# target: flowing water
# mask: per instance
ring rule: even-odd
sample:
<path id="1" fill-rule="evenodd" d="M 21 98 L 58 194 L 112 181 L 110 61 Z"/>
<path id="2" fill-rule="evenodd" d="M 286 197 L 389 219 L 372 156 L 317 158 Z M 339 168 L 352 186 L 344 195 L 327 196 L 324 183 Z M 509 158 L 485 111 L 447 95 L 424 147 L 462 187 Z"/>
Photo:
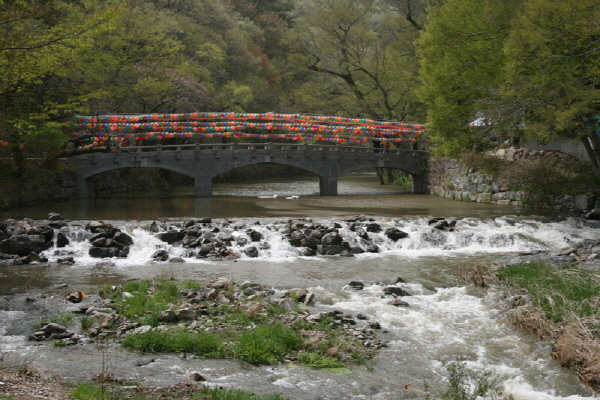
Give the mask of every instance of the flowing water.
<path id="1" fill-rule="evenodd" d="M 403 399 L 426 398 L 422 391 L 426 382 L 434 395 L 447 377 L 443 363 L 462 355 L 471 370 L 491 370 L 500 378 L 505 394 L 512 394 L 516 400 L 592 398 L 591 394 L 579 383 L 576 375 L 550 360 L 550 346 L 510 326 L 501 288 L 483 290 L 464 285 L 460 272 L 516 252 L 563 249 L 586 239 L 600 239 L 600 226 L 583 220 L 535 210 L 450 201 L 433 197 L 408 194 L 393 186 L 380 186 L 373 174 L 354 174 L 340 182 L 339 197 L 317 197 L 318 183 L 308 179 L 276 179 L 250 183 L 215 185 L 215 198 L 194 199 L 191 188 L 179 188 L 164 192 L 138 193 L 114 199 L 101 199 L 48 205 L 8 212 L 3 217 L 22 215 L 35 219 L 43 218 L 50 212 L 60 212 L 70 224 L 63 230 L 72 243 L 58 254 L 53 248 L 46 252 L 51 266 L 30 265 L 0 268 L 0 332 L 1 354 L 17 354 L 44 370 L 73 381 L 89 379 L 107 368 L 119 375 L 149 384 L 166 385 L 189 380 L 190 373 L 197 372 L 207 379 L 207 384 L 243 388 L 261 393 L 278 392 L 292 399 Z M 206 282 L 225 275 L 239 282 L 248 280 L 280 288 L 307 287 L 318 297 L 313 312 L 337 309 L 352 315 L 360 313 L 383 325 L 382 338 L 389 342 L 373 362 L 346 372 L 329 372 L 289 366 L 257 367 L 234 361 L 185 358 L 175 354 L 145 355 L 112 347 L 75 346 L 63 349 L 27 341 L 35 317 L 64 304 L 60 296 L 77 289 L 93 293 L 96 285 L 161 275 Z M 343 217 L 363 214 L 384 228 L 395 227 L 410 235 L 394 243 L 382 233 L 369 233 L 380 252 L 357 254 L 353 257 L 327 256 L 304 256 L 285 239 L 282 230 L 288 220 L 331 226 L 339 224 L 339 233 L 354 247 L 362 248 L 366 244 Z M 163 230 L 180 226 L 187 218 L 211 216 L 214 223 L 232 228 L 236 240 L 232 246 L 243 256 L 238 260 L 210 261 L 190 257 L 181 246 L 164 244 L 147 228 L 155 220 Z M 114 224 L 133 237 L 134 243 L 127 259 L 100 260 L 89 257 L 85 224 L 95 218 Z M 408 283 L 397 284 L 413 294 L 405 299 L 409 307 L 389 306 L 380 282 L 394 282 L 400 276 Z M 251 244 L 244 235 L 249 227 L 260 232 L 268 246 L 262 246 L 256 259 L 244 256 L 243 249 Z M 433 229 L 428 223 L 431 215 L 458 221 L 453 232 Z M 151 262 L 151 254 L 158 248 L 185 259 L 185 263 Z M 65 252 L 74 256 L 76 263 L 70 267 L 52 263 Z M 352 280 L 366 283 L 363 291 L 354 291 L 345 287 Z"/>

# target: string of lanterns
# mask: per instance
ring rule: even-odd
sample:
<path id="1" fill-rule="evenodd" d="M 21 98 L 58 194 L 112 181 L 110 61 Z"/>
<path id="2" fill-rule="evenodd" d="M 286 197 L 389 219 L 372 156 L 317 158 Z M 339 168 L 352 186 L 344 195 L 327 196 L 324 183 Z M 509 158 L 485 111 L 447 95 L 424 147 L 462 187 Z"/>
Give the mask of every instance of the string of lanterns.
<path id="1" fill-rule="evenodd" d="M 405 141 L 412 142 L 429 142 L 428 138 L 419 140 L 415 137 L 427 132 L 425 124 L 413 124 L 397 121 L 381 121 L 364 118 L 351 118 L 335 116 L 319 116 L 302 114 L 255 113 L 211 112 L 178 114 L 108 115 L 94 116 L 74 116 L 75 137 L 90 140 L 101 145 L 109 138 L 120 140 L 124 138 L 134 138 L 138 140 L 155 140 L 169 138 L 244 138 L 267 139 L 308 140 L 330 141 L 344 143 L 361 143 L 375 140 L 397 143 Z M 411 138 L 401 137 L 405 135 L 415 135 Z M 248 129 L 263 132 L 247 132 Z M 276 129 L 279 132 L 268 132 Z"/>

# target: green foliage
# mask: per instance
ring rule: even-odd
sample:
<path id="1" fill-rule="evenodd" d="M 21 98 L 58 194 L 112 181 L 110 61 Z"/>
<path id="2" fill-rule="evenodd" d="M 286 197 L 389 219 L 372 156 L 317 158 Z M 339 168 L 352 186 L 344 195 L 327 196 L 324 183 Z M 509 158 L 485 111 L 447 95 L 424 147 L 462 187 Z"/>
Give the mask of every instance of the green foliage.
<path id="1" fill-rule="evenodd" d="M 545 196 L 554 195 L 576 195 L 582 193 L 597 191 L 600 186 L 600 178 L 594 175 L 588 165 L 577 162 L 559 167 L 547 161 L 541 160 L 537 161 L 533 161 L 514 163 L 503 169 L 496 176 L 521 190 L 539 195 L 541 197 L 536 201 L 545 201 Z"/>
<path id="2" fill-rule="evenodd" d="M 87 317 L 83 317 L 80 321 L 81 329 L 84 331 L 86 331 L 92 327 L 94 322 L 92 318 Z"/>
<path id="3" fill-rule="evenodd" d="M 443 363 L 448 373 L 448 383 L 446 389 L 439 394 L 442 399 L 453 400 L 475 400 L 484 398 L 490 400 L 503 399 L 499 378 L 489 370 L 478 371 L 467 368 L 466 361 L 461 356 L 457 360 L 445 363 Z"/>
<path id="4" fill-rule="evenodd" d="M 112 398 L 111 394 L 106 390 L 106 388 L 100 385 L 88 382 L 84 382 L 77 385 L 71 394 L 74 399 L 83 400 L 103 400 Z"/>
<path id="5" fill-rule="evenodd" d="M 496 178 L 500 175 L 500 173 L 506 169 L 508 165 L 507 161 L 500 158 L 484 155 L 480 153 L 472 152 L 468 152 L 461 155 L 461 162 L 466 166 L 470 168 L 474 168 Z"/>
<path id="6" fill-rule="evenodd" d="M 154 330 L 141 334 L 133 334 L 129 335 L 122 341 L 122 345 L 127 348 L 132 348 L 144 352 L 171 352 L 186 353 L 200 355 L 207 358 L 219 358 L 224 356 L 223 344 L 218 336 L 208 333 L 193 333 L 180 329 L 171 329 L 166 331 Z"/>
<path id="7" fill-rule="evenodd" d="M 331 112 L 365 116 L 378 119 L 402 119 L 419 117 L 422 111 L 414 96 L 416 68 L 413 41 L 419 30 L 405 25 L 399 13 L 390 13 L 386 5 L 370 0 L 327 0 L 323 1 L 306 1 L 299 3 L 292 14 L 295 19 L 289 41 L 298 53 L 293 60 L 297 66 L 306 66 L 316 75 L 313 79 L 300 69 L 297 76 L 304 85 L 295 85 L 291 95 L 300 106 L 310 106 L 310 98 Z M 306 83 L 306 77 L 312 81 Z"/>
<path id="8" fill-rule="evenodd" d="M 530 264 L 520 264 L 508 266 L 497 271 L 497 276 L 511 285 L 524 289 L 528 292 L 534 305 L 540 308 L 548 319 L 556 323 L 564 322 L 574 317 L 583 318 L 591 316 L 599 312 L 598 301 L 600 297 L 600 277 L 595 272 L 568 266 L 563 268 L 559 268 L 541 263 L 532 263 Z"/>
<path id="9" fill-rule="evenodd" d="M 545 0 L 529 0 L 524 2 L 523 11 L 516 14 L 504 50 L 508 58 L 504 91 L 505 95 L 519 103 L 524 110 L 523 114 L 526 131 L 533 136 L 544 139 L 560 136 L 573 137 L 596 134 L 596 127 L 589 120 L 600 113 L 598 86 L 594 78 L 600 74 L 600 54 L 592 49 L 596 49 L 600 28 L 593 22 L 600 17 L 600 4 L 593 0 L 583 0 L 570 4 Z"/>
<path id="10" fill-rule="evenodd" d="M 101 291 L 102 295 L 115 301 L 119 306 L 121 314 L 129 318 L 142 318 L 142 322 L 155 326 L 158 324 L 158 314 L 162 311 L 168 309 L 171 304 L 177 302 L 180 298 L 179 292 L 180 288 L 179 284 L 173 281 L 165 280 L 136 280 L 125 283 L 120 290 L 113 290 L 110 285 L 105 285 Z M 122 291 L 132 293 L 134 297 L 124 297 L 121 295 Z"/>
<path id="11" fill-rule="evenodd" d="M 274 325 L 262 325 L 258 327 L 253 331 L 242 334 L 234 348 L 233 352 L 235 356 L 241 360 L 258 365 L 262 364 L 269 365 L 275 364 L 278 361 L 283 361 L 285 355 L 297 350 L 302 346 L 302 339 L 291 329 L 281 324 Z"/>
<path id="12" fill-rule="evenodd" d="M 500 2 L 492 0 L 447 0 L 430 12 L 426 31 L 419 38 L 417 49 L 421 64 L 420 74 L 424 86 L 418 92 L 421 100 L 428 106 L 428 128 L 432 130 L 433 138 L 438 153 L 445 156 L 453 156 L 472 149 L 474 145 L 487 144 L 490 133 L 486 126 L 470 127 L 471 122 L 483 115 L 490 118 L 485 112 L 496 106 L 498 100 L 497 95 L 501 82 L 501 72 L 505 61 L 502 46 L 508 33 L 507 26 L 519 2 Z"/>
<path id="13" fill-rule="evenodd" d="M 400 175 L 394 180 L 393 184 L 396 185 L 400 186 L 407 189 L 412 189 L 413 181 L 413 180 L 412 176 L 408 175 Z"/>
<path id="14" fill-rule="evenodd" d="M 65 326 L 66 327 L 70 325 L 73 322 L 74 318 L 72 313 L 65 313 L 53 316 L 50 318 L 50 322 Z"/>
<path id="15" fill-rule="evenodd" d="M 256 395 L 246 391 L 232 388 L 224 388 L 220 387 L 216 388 L 204 387 L 204 393 L 209 396 L 208 399 L 213 400 L 283 400 L 285 399 L 278 394 Z M 198 399 L 196 400 L 205 400 L 206 398 L 204 394 L 195 396 L 190 400 Z"/>
<path id="16" fill-rule="evenodd" d="M 299 360 L 300 363 L 313 368 L 321 369 L 325 369 L 342 368 L 344 365 L 339 361 L 335 358 L 321 355 L 321 354 L 310 352 L 300 353 Z"/>

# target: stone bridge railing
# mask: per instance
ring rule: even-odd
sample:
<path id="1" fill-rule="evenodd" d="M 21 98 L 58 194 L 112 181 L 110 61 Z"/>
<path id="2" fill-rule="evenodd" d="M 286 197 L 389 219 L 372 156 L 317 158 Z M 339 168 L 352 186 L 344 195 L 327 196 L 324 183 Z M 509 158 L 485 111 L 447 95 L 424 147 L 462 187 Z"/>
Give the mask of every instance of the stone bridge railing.
<path id="1" fill-rule="evenodd" d="M 178 172 L 195 178 L 195 192 L 197 196 L 212 196 L 212 179 L 225 172 L 251 164 L 270 163 L 295 166 L 319 176 L 320 195 L 336 195 L 338 178 L 351 172 L 367 168 L 392 168 L 401 170 L 413 176 L 413 193 L 422 193 L 426 192 L 427 155 L 425 151 L 348 146 L 295 143 L 234 143 L 193 144 L 119 147 L 116 152 L 80 154 L 69 158 L 75 166 L 76 181 L 78 197 L 83 198 L 92 196 L 87 179 L 95 175 L 109 171 L 124 168 L 161 168 Z"/>

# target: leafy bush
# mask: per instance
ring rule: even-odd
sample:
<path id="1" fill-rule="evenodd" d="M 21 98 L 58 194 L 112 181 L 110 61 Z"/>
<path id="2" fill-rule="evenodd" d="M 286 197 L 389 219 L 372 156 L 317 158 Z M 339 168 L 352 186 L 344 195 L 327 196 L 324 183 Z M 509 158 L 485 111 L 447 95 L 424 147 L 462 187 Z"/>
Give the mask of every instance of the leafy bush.
<path id="1" fill-rule="evenodd" d="M 461 156 L 461 161 L 466 167 L 473 168 L 496 178 L 508 165 L 508 161 L 495 157 L 489 156 L 479 153 L 473 152 L 469 152 L 471 153 L 466 153 Z"/>
<path id="2" fill-rule="evenodd" d="M 499 179 L 510 183 L 518 189 L 538 194 L 541 196 L 556 195 L 575 195 L 592 191 L 597 191 L 600 186 L 600 181 L 592 174 L 591 169 L 587 167 L 585 163 L 574 162 L 559 167 L 546 160 L 538 160 L 534 161 L 525 161 L 513 164 L 499 175 Z"/>
<path id="3" fill-rule="evenodd" d="M 450 400 L 471 400 L 484 399 L 494 400 L 503 398 L 499 378 L 489 370 L 478 371 L 467 368 L 464 358 L 460 357 L 456 360 L 444 364 L 448 374 L 448 383 L 446 389 L 440 393 L 440 398 Z"/>

